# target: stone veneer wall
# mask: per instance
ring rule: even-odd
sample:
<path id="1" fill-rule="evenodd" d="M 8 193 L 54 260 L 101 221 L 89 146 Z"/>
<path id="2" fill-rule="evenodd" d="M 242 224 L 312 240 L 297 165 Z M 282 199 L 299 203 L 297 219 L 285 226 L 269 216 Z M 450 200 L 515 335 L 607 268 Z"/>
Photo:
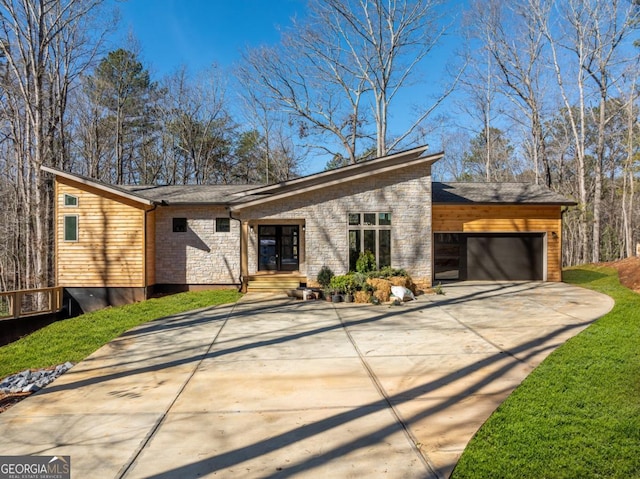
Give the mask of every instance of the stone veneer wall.
<path id="1" fill-rule="evenodd" d="M 251 224 L 266 223 L 277 224 L 279 219 L 300 220 L 304 224 L 305 262 L 300 265 L 301 273 L 306 274 L 309 281 L 313 282 L 322 266 L 327 265 L 336 274 L 345 274 L 348 269 L 348 231 L 347 216 L 349 212 L 392 212 L 391 265 L 396 268 L 405 268 L 415 280 L 431 285 L 432 256 L 431 239 L 431 179 L 429 166 L 421 166 L 399 170 L 333 186 L 242 210 L 241 217 Z M 249 238 L 249 273 L 257 271 L 257 227 Z"/>
<path id="2" fill-rule="evenodd" d="M 229 216 L 224 207 L 208 206 L 160 206 L 156 211 L 156 283 L 161 284 L 238 284 L 240 280 L 240 229 L 239 222 L 232 219 L 230 223 L 230 233 L 215 233 L 215 218 Z M 187 233 L 173 232 L 173 217 L 187 218 Z"/>

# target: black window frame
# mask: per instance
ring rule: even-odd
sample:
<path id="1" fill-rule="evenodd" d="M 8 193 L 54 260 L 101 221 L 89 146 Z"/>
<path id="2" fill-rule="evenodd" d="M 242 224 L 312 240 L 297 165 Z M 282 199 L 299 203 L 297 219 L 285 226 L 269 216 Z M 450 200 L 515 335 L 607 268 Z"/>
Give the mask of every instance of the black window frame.
<path id="1" fill-rule="evenodd" d="M 218 233 L 228 233 L 231 231 L 231 227 L 230 218 L 226 217 L 217 217 L 215 220 L 215 232 Z"/>
<path id="2" fill-rule="evenodd" d="M 183 217 L 174 217 L 172 220 L 172 231 L 175 233 L 186 233 L 188 228 L 188 225 L 187 218 Z"/>

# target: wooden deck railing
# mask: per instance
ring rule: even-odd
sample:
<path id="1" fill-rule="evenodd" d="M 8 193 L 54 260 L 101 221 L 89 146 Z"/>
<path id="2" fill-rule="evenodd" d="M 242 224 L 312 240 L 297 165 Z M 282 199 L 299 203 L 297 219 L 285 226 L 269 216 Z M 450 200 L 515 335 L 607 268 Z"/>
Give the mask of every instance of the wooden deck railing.
<path id="1" fill-rule="evenodd" d="M 63 299 L 63 287 L 51 287 L 49 288 L 44 288 L 3 292 L 0 292 L 0 320 L 9 319 L 14 319 L 41 314 L 55 313 L 62 309 Z"/>

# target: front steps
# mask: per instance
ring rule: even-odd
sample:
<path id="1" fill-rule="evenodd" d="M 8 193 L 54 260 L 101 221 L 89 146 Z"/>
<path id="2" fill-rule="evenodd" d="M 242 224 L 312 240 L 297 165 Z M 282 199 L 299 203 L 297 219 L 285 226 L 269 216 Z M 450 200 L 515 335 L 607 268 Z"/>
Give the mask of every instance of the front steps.
<path id="1" fill-rule="evenodd" d="M 278 272 L 274 273 L 263 273 L 250 275 L 248 279 L 247 292 L 262 293 L 286 293 L 291 290 L 295 290 L 301 286 L 306 285 L 307 280 L 306 276 L 296 272 L 290 273 L 283 273 Z"/>

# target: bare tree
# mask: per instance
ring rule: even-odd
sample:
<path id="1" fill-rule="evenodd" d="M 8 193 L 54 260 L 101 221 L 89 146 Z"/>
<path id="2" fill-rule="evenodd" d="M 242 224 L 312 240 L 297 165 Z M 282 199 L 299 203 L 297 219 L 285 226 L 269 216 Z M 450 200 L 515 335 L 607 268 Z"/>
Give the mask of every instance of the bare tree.
<path id="1" fill-rule="evenodd" d="M 637 115 L 635 107 L 638 96 L 635 86 L 637 81 L 637 70 L 633 68 L 631 86 L 626 104 L 625 113 L 627 124 L 627 132 L 625 144 L 626 158 L 623 169 L 622 202 L 622 234 L 625 256 L 629 257 L 634 255 L 634 225 L 640 224 L 635 222 L 640 220 L 640 216 L 637 211 L 637 207 L 634 208 L 635 194 L 635 178 L 634 171 L 640 168 L 634 167 L 634 163 L 638 162 L 637 156 L 638 144 L 638 136 Z"/>
<path id="2" fill-rule="evenodd" d="M 276 109 L 289 114 L 291 123 L 297 127 L 297 136 L 307 141 L 312 138 L 318 137 L 322 139 L 309 145 L 334 156 L 345 151 L 351 163 L 355 164 L 360 140 L 368 137 L 366 116 L 362 110 L 362 99 L 367 87 L 364 79 L 355 77 L 336 36 L 327 25 L 298 25 L 298 30 L 284 36 L 280 48 L 260 48 L 246 53 L 239 74 L 245 85 L 248 79 L 253 85 L 246 88 L 264 96 Z M 337 146 L 323 140 L 328 133 L 338 142 Z"/>
<path id="3" fill-rule="evenodd" d="M 607 124 L 617 112 L 607 112 L 612 87 L 622 78 L 624 67 L 632 59 L 619 54 L 625 38 L 629 36 L 635 22 L 634 6 L 625 0 L 598 1 L 584 2 L 579 16 L 575 15 L 570 19 L 575 32 L 585 31 L 587 38 L 587 54 L 584 62 L 581 66 L 586 72 L 588 78 L 597 92 L 598 104 L 598 115 L 596 122 L 597 128 L 595 187 L 593 208 L 592 261 L 596 262 L 600 261 L 601 216 L 602 192 L 602 172 L 605 159 L 605 137 Z M 584 29 L 581 23 L 585 24 Z"/>
<path id="4" fill-rule="evenodd" d="M 419 115 L 405 131 L 389 143 L 388 124 L 391 104 L 398 93 L 409 81 L 419 64 L 438 44 L 446 29 L 438 12 L 441 2 L 436 0 L 400 1 L 329 0 L 319 3 L 316 10 L 319 17 L 332 24 L 346 46 L 356 77 L 365 79 L 373 97 L 371 102 L 376 126 L 376 154 L 381 157 L 412 133 L 443 99 L 450 93 L 449 89 Z"/>
<path id="5" fill-rule="evenodd" d="M 612 116 L 607 113 L 607 102 L 611 88 L 621 77 L 624 65 L 629 59 L 621 55 L 622 42 L 630 33 L 635 20 L 633 5 L 623 0 L 571 0 L 554 4 L 538 0 L 531 0 L 533 14 L 538 26 L 547 40 L 552 54 L 552 62 L 573 135 L 579 174 L 580 207 L 582 216 L 581 225 L 581 260 L 600 261 L 602 171 L 604 159 L 604 138 L 606 126 Z M 595 161 L 592 221 L 588 219 L 588 198 L 586 180 L 590 174 L 585 165 L 588 112 L 597 112 L 597 142 L 594 153 Z M 577 101 L 572 101 L 572 86 L 577 90 Z M 588 256 L 589 244 L 589 229 L 591 229 L 591 250 Z M 594 100 L 599 106 L 589 110 L 589 106 Z M 556 18 L 556 25 L 549 22 L 552 17 Z M 568 53 L 573 60 L 566 58 Z"/>
<path id="6" fill-rule="evenodd" d="M 268 96 L 262 94 L 256 89 L 254 79 L 248 75 L 250 71 L 240 67 L 236 72 L 236 77 L 240 85 L 240 97 L 243 106 L 242 111 L 245 123 L 250 125 L 250 129 L 260 133 L 259 148 L 261 159 L 258 169 L 263 172 L 259 177 L 267 184 L 292 178 L 297 175 L 300 167 L 302 155 L 291 140 L 286 127 L 287 117 Z"/>
<path id="7" fill-rule="evenodd" d="M 196 81 L 189 78 L 185 67 L 165 80 L 163 85 L 166 93 L 161 104 L 163 137 L 166 144 L 163 155 L 165 162 L 163 175 L 165 182 L 172 184 L 197 184 L 225 182 L 232 182 L 233 159 L 231 153 L 231 145 L 235 130 L 235 126 L 228 112 L 226 96 L 226 87 L 222 72 L 215 66 L 203 73 Z"/>
<path id="8" fill-rule="evenodd" d="M 310 3 L 308 20 L 285 35 L 281 49 L 262 49 L 251 52 L 245 59 L 255 78 L 259 79 L 273 100 L 281 107 L 292 113 L 300 123 L 300 134 L 323 133 L 333 135 L 351 164 L 359 160 L 359 152 L 368 150 L 370 141 L 375 141 L 375 152 L 379 157 L 398 147 L 420 128 L 424 122 L 451 92 L 456 79 L 450 83 L 431 105 L 420 107 L 417 116 L 403 132 L 393 136 L 389 133 L 392 107 L 400 91 L 426 71 L 419 71 L 426 58 L 438 45 L 447 28 L 439 14 L 441 2 L 437 0 L 388 1 L 382 0 L 315 0 Z M 315 144 L 335 157 L 342 156 L 341 151 Z"/>
<path id="9" fill-rule="evenodd" d="M 29 221 L 22 239 L 27 250 L 21 283 L 14 287 L 46 286 L 50 281 L 50 259 L 51 191 L 49 183 L 40 170 L 41 165 L 59 165 L 64 162 L 66 143 L 64 125 L 68 88 L 72 81 L 94 58 L 96 36 L 90 42 L 86 24 L 104 0 L 0 0 L 0 53 L 4 58 L 4 71 L 1 88 L 6 93 L 5 112 L 10 113 L 8 128 L 16 170 L 17 193 Z"/>
<path id="10" fill-rule="evenodd" d="M 496 69 L 496 86 L 502 93 L 516 108 L 518 113 L 511 115 L 516 121 L 521 122 L 520 118 L 526 119 L 531 145 L 527 149 L 530 153 L 537 183 L 541 169 L 545 185 L 551 186 L 552 181 L 550 164 L 546 152 L 544 125 L 543 100 L 547 93 L 544 87 L 546 65 L 544 55 L 545 38 L 537 26 L 529 0 L 518 0 L 506 3 L 498 0 L 479 0 L 473 4 L 470 11 L 471 23 Z"/>

